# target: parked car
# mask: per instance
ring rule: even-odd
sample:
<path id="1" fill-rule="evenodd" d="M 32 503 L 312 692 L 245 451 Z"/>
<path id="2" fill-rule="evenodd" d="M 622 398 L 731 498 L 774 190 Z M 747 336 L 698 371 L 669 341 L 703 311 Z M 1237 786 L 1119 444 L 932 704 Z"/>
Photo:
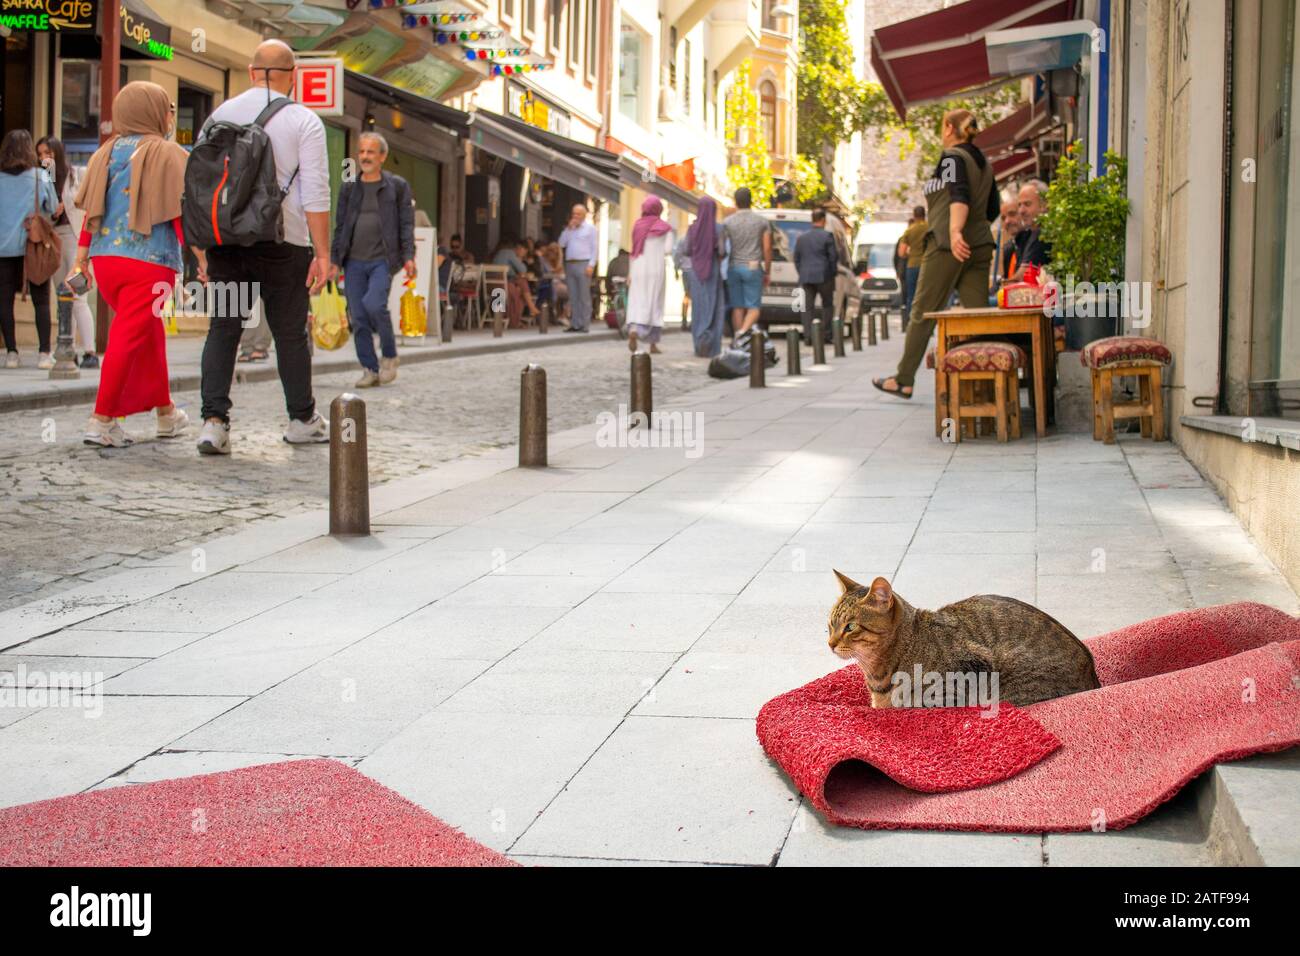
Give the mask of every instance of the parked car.
<path id="1" fill-rule="evenodd" d="M 854 243 L 854 271 L 860 281 L 862 300 L 867 310 L 883 308 L 894 311 L 901 311 L 903 298 L 902 279 L 896 272 L 894 254 L 897 244 L 908 224 L 901 222 L 872 222 L 861 225 Z"/>
<path id="2" fill-rule="evenodd" d="M 765 209 L 755 211 L 773 224 L 773 254 L 771 280 L 763 293 L 759 325 L 765 329 L 793 326 L 802 328 L 802 314 L 794 312 L 795 290 L 800 289 L 793 259 L 793 248 L 800 235 L 812 228 L 811 209 Z M 850 266 L 852 259 L 849 243 L 849 232 L 843 221 L 828 212 L 825 227 L 835 235 L 842 259 L 836 284 L 834 315 L 846 321 L 860 310 L 862 293 L 859 282 Z M 831 340 L 833 328 L 829 322 L 822 332 L 827 341 Z"/>

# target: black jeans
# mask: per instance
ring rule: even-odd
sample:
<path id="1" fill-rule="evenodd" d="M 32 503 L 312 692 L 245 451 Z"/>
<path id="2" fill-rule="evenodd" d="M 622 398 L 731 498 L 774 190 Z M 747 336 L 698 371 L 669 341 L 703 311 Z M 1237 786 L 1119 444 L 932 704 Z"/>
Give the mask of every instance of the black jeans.
<path id="1" fill-rule="evenodd" d="M 836 279 L 832 277 L 819 284 L 806 283 L 802 285 L 804 296 L 804 311 L 802 321 L 805 341 L 812 342 L 812 322 L 815 317 L 821 319 L 823 337 L 829 337 L 831 333 L 831 321 L 833 317 Z M 813 303 L 820 296 L 820 312 L 816 317 L 813 313 Z"/>
<path id="2" fill-rule="evenodd" d="M 202 416 L 228 422 L 231 403 L 229 395 L 244 321 L 260 294 L 266 319 L 274 339 L 278 369 L 290 418 L 308 422 L 315 413 L 307 325 L 309 301 L 306 279 L 312 258 L 311 249 L 284 243 L 265 242 L 246 247 L 210 249 L 207 253 L 209 282 L 228 284 L 218 289 L 209 285 L 210 324 L 201 360 Z"/>
<path id="3" fill-rule="evenodd" d="M 15 297 L 21 292 L 24 258 L 19 257 L 0 257 L 0 332 L 3 336 L 5 346 L 8 351 L 18 351 L 15 324 Z M 35 311 L 35 322 L 38 335 L 40 353 L 51 352 L 51 325 L 50 296 L 51 284 L 48 280 L 39 286 L 28 282 L 28 289 Z"/>

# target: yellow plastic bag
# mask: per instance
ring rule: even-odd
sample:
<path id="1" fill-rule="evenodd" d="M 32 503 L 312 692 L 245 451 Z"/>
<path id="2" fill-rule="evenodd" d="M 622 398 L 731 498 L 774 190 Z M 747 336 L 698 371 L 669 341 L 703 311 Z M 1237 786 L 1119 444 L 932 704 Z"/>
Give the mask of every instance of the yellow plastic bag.
<path id="1" fill-rule="evenodd" d="M 166 335 L 177 335 L 179 330 L 175 312 L 175 301 L 173 296 L 169 296 L 163 301 L 162 310 L 162 319 Z"/>
<path id="2" fill-rule="evenodd" d="M 349 336 L 346 301 L 334 282 L 330 282 L 318 295 L 311 297 L 311 330 L 313 339 L 318 346 L 326 350 L 337 350 L 347 343 Z"/>
<path id="3" fill-rule="evenodd" d="M 400 331 L 403 336 L 412 337 L 425 337 L 427 330 L 427 313 L 424 297 L 415 293 L 415 281 L 411 279 L 406 281 L 406 290 L 400 298 Z"/>

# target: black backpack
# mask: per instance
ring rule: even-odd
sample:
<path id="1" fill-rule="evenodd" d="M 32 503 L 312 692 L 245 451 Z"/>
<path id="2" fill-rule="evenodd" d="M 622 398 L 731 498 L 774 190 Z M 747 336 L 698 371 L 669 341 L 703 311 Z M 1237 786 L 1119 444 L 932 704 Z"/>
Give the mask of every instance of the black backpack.
<path id="1" fill-rule="evenodd" d="M 297 173 L 297 168 L 284 188 L 278 184 L 272 146 L 264 127 L 277 112 L 293 102 L 289 97 L 279 97 L 270 102 L 248 126 L 219 120 L 208 125 L 190 154 L 185 171 L 182 204 L 182 223 L 186 245 L 206 250 L 216 247 L 247 246 L 264 241 L 283 242 L 282 203 Z"/>

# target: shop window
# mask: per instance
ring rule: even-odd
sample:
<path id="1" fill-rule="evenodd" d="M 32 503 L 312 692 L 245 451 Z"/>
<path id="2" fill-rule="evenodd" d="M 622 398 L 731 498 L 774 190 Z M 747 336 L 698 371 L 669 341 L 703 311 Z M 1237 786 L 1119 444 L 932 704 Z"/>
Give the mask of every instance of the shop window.
<path id="1" fill-rule="evenodd" d="M 192 146 L 212 110 L 212 94 L 182 83 L 178 84 L 175 140 L 181 145 L 188 147 Z"/>
<path id="2" fill-rule="evenodd" d="M 776 100 L 776 90 L 774 84 L 768 80 L 764 80 L 760 85 L 760 120 L 762 125 L 766 146 L 770 153 L 775 153 L 777 149 Z"/>
<path id="3" fill-rule="evenodd" d="M 33 71 L 32 33 L 15 30 L 3 37 L 3 43 L 0 47 L 0 68 L 2 72 L 3 86 L 0 90 L 0 115 L 3 119 L 3 132 L 7 133 L 13 129 L 32 129 L 32 89 L 31 82 Z"/>
<path id="4" fill-rule="evenodd" d="M 629 119 L 643 125 L 646 103 L 641 80 L 647 45 L 646 39 L 640 30 L 625 21 L 621 24 L 620 39 L 619 93 L 619 111 Z"/>
<path id="5" fill-rule="evenodd" d="M 1271 26 L 1262 31 L 1257 57 L 1259 71 L 1256 160 L 1256 182 L 1250 187 L 1256 198 L 1253 251 L 1253 314 L 1251 318 L 1250 415 L 1300 418 L 1300 295 L 1300 129 L 1293 121 L 1293 111 L 1300 102 L 1300 80 L 1293 68 L 1298 29 L 1295 0 L 1262 0 L 1261 23 Z"/>

